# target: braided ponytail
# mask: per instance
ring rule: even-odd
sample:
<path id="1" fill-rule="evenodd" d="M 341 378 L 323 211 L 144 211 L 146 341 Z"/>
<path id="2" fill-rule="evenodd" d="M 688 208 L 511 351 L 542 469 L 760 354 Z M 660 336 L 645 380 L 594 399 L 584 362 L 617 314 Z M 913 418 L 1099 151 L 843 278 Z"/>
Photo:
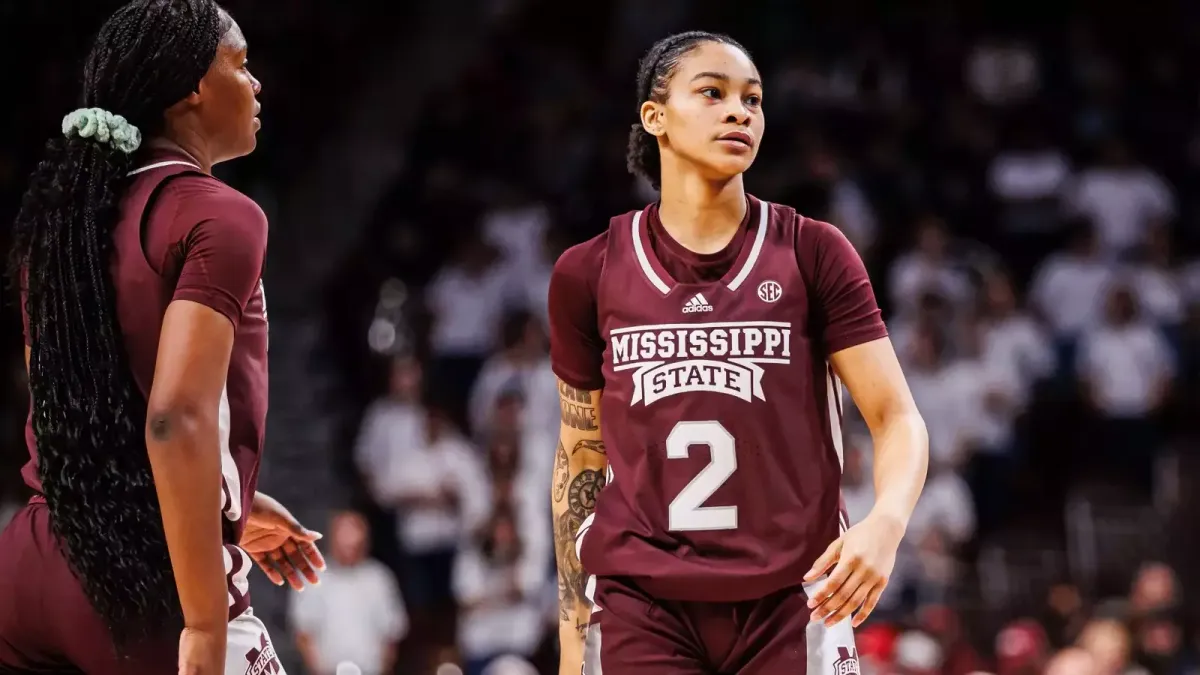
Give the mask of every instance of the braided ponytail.
<path id="1" fill-rule="evenodd" d="M 107 624 L 119 649 L 137 639 L 175 635 L 183 622 L 144 439 L 146 400 L 131 377 L 116 311 L 116 292 L 109 267 L 113 247 L 112 230 L 142 134 L 148 137 L 161 133 L 164 111 L 194 91 L 214 59 L 220 39 L 233 22 L 212 0 L 135 0 L 117 10 L 98 32 L 85 67 L 81 109 L 64 119 L 64 135 L 48 141 L 44 157 L 32 175 L 15 226 L 8 271 L 22 287 L 29 329 L 32 418 L 38 453 L 38 471 L 51 516 L 51 524 L 88 599 Z"/>

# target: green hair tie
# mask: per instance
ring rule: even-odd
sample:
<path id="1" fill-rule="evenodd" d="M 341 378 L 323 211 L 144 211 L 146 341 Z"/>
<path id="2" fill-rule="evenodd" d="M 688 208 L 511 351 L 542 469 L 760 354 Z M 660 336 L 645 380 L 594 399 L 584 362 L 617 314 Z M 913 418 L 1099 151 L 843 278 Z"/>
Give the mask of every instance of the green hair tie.
<path id="1" fill-rule="evenodd" d="M 141 134 L 138 128 L 119 115 L 113 114 L 101 108 L 82 108 L 74 111 L 64 117 L 62 124 L 63 134 L 69 138 L 77 136 L 83 138 L 92 138 L 98 142 L 109 145 L 124 153 L 129 154 L 137 150 L 141 142 Z"/>

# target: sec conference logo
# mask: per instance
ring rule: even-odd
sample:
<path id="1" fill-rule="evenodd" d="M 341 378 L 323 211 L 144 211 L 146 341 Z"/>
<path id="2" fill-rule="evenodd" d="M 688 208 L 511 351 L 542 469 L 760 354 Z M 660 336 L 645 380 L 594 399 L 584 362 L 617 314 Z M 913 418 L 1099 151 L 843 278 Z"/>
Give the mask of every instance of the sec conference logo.
<path id="1" fill-rule="evenodd" d="M 782 297 L 782 287 L 776 282 L 772 280 L 768 280 L 761 283 L 757 289 L 757 294 L 759 298 L 765 302 L 774 303 Z"/>

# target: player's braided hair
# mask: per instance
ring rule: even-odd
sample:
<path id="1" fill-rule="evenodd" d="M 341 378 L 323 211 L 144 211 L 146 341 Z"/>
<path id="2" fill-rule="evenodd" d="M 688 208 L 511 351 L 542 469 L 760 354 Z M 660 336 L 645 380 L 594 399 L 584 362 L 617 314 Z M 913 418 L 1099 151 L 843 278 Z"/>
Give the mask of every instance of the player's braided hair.
<path id="1" fill-rule="evenodd" d="M 29 370 L 33 426 L 39 456 L 38 471 L 55 533 L 65 546 L 66 557 L 92 605 L 106 622 L 120 651 L 140 639 L 164 636 L 181 625 L 181 613 L 145 443 L 146 399 L 133 381 L 116 313 L 115 290 L 109 267 L 120 200 L 139 155 L 130 155 L 97 139 L 63 135 L 48 141 L 44 157 L 33 173 L 15 225 L 8 272 L 24 289 L 31 352 Z M 211 0 L 135 0 L 117 10 L 100 29 L 85 64 L 81 105 L 122 116 L 149 138 L 162 132 L 164 111 L 196 90 L 214 58 L 222 36 L 232 25 L 232 19 Z"/>
<path id="2" fill-rule="evenodd" d="M 648 50 L 639 62 L 637 77 L 637 98 L 639 107 L 645 101 L 665 102 L 671 79 L 682 58 L 702 44 L 713 42 L 730 45 L 749 55 L 748 51 L 739 43 L 726 35 L 701 31 L 689 31 L 669 36 L 658 41 Z M 643 177 L 656 189 L 661 188 L 661 164 L 656 137 L 646 131 L 640 122 L 632 125 L 628 141 L 627 158 L 627 167 L 630 173 Z"/>

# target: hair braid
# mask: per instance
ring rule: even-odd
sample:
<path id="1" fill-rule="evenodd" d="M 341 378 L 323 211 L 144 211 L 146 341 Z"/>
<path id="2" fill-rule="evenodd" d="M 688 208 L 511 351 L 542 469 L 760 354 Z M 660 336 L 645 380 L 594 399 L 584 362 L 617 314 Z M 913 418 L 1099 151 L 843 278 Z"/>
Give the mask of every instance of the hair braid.
<path id="1" fill-rule="evenodd" d="M 733 46 L 749 55 L 748 51 L 740 44 L 726 35 L 699 31 L 688 31 L 663 38 L 654 44 L 640 60 L 637 75 L 637 94 L 639 107 L 646 101 L 665 102 L 671 79 L 682 58 L 700 45 L 711 42 Z M 639 121 L 631 126 L 626 159 L 629 172 L 644 178 L 657 190 L 661 188 L 661 164 L 656 136 L 649 134 Z"/>
<path id="2" fill-rule="evenodd" d="M 63 542 L 68 560 L 90 602 L 106 622 L 119 649 L 138 639 L 167 635 L 179 628 L 181 614 L 144 439 L 145 398 L 131 376 L 116 311 L 116 292 L 109 267 L 120 200 L 136 158 L 86 137 L 56 137 L 47 143 L 44 158 L 33 173 L 15 225 L 9 272 L 22 284 L 30 348 L 29 378 L 39 474 L 55 533 Z M 99 31 L 86 63 L 81 104 L 123 116 L 148 138 L 161 132 L 165 110 L 193 92 L 213 61 L 219 41 L 233 21 L 211 0 L 135 0 L 117 10 Z"/>

